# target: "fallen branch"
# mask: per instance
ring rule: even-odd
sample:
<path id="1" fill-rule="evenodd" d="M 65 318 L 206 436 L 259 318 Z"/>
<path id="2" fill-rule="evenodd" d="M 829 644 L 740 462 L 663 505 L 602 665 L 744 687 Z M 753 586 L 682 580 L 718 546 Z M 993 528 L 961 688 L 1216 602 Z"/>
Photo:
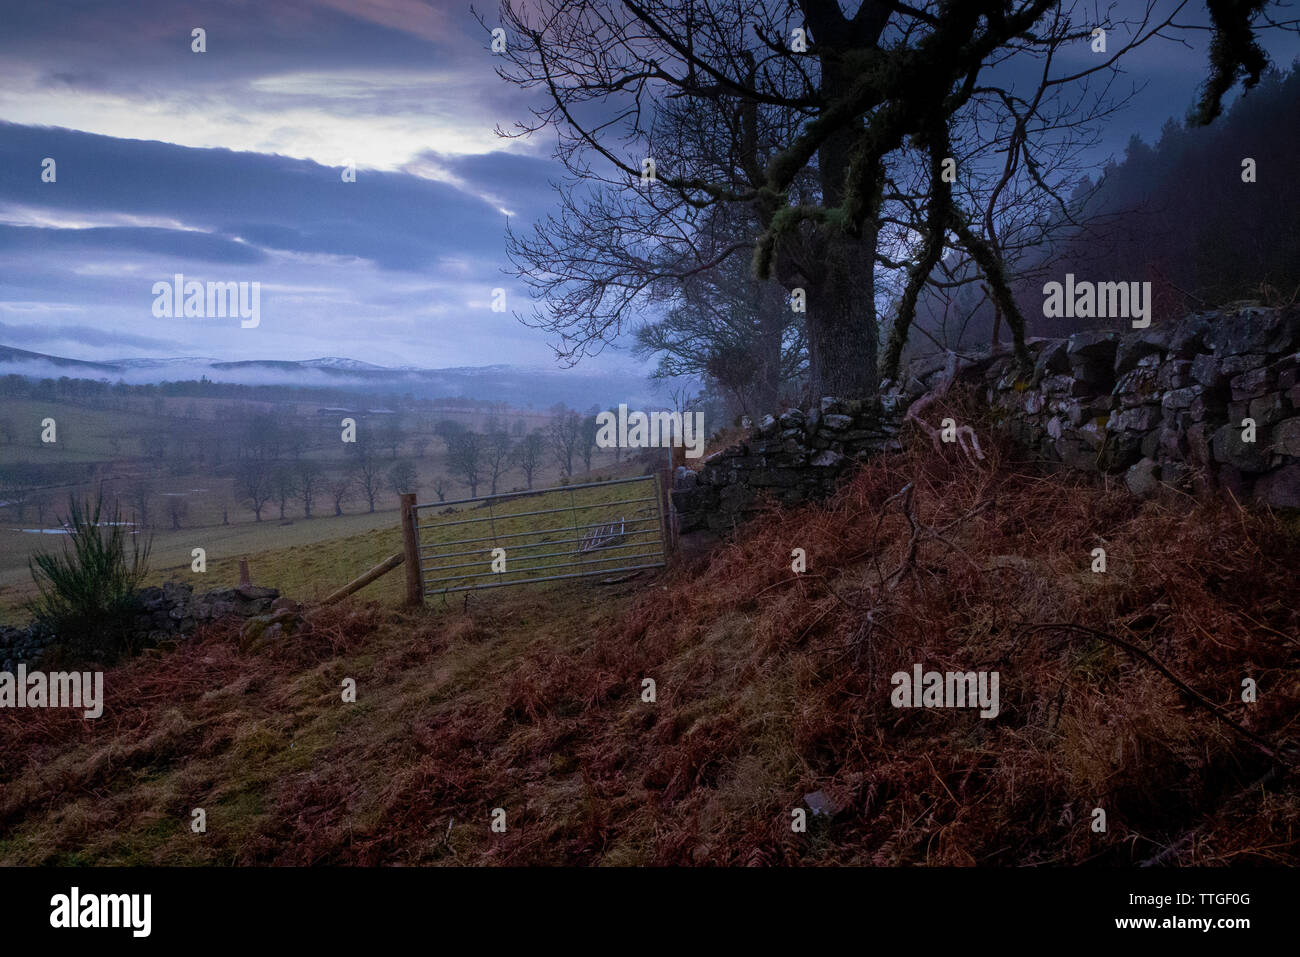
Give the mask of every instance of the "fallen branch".
<path id="1" fill-rule="evenodd" d="M 1163 866 L 1174 860 L 1183 849 L 1196 838 L 1199 828 L 1192 828 L 1172 843 L 1153 856 L 1140 862 L 1137 866 L 1142 868 Z M 1262 776 L 1217 809 L 1215 815 L 1221 815 L 1226 811 L 1242 805 L 1248 797 L 1272 783 L 1282 772 L 1282 765 L 1275 764 Z"/>
<path id="2" fill-rule="evenodd" d="M 1294 763 L 1288 758 L 1282 758 L 1276 745 L 1238 723 L 1217 706 L 1179 678 L 1155 657 L 1132 643 L 1111 634 L 1084 626 L 1070 623 L 1044 623 L 1024 627 L 1021 632 L 1026 635 L 1041 631 L 1071 631 L 1078 634 L 1107 641 L 1127 651 L 1132 655 L 1145 661 L 1171 682 L 1193 703 L 1207 710 L 1250 741 L 1272 760 L 1288 764 Z"/>
<path id="3" fill-rule="evenodd" d="M 942 379 L 931 391 L 923 395 L 910 404 L 904 417 L 904 422 L 910 421 L 923 431 L 928 434 L 936 451 L 942 452 L 941 431 L 920 418 L 920 413 L 946 395 L 955 379 L 959 365 L 957 354 L 949 349 Z M 979 444 L 977 436 L 972 427 L 968 425 L 956 427 L 956 442 L 963 453 L 971 463 L 984 460 L 985 456 Z"/>

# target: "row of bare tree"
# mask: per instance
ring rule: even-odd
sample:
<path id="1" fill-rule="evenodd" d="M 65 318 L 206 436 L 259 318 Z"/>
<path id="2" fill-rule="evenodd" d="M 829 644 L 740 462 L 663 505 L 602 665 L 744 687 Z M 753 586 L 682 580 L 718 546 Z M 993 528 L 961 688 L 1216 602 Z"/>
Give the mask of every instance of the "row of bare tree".
<path id="1" fill-rule="evenodd" d="M 500 479 L 512 469 L 518 469 L 525 479 L 527 488 L 531 490 L 536 476 L 550 460 L 566 478 L 574 476 L 578 461 L 588 473 L 592 468 L 598 430 L 596 417 L 568 410 L 553 418 L 546 431 L 535 430 L 516 440 L 503 432 L 487 434 L 463 431 L 448 439 L 448 467 L 469 487 L 471 497 L 477 496 L 479 485 L 488 484 L 491 494 L 497 494 Z M 614 449 L 616 460 L 621 459 L 621 450 Z"/>
<path id="2" fill-rule="evenodd" d="M 348 504 L 360 502 L 372 513 L 383 496 L 419 491 L 419 470 L 415 461 L 398 456 L 408 448 L 420 460 L 436 437 L 445 444 L 447 474 L 434 477 L 428 487 L 443 502 L 455 481 L 477 497 L 481 486 L 496 494 L 505 478 L 516 471 L 531 490 L 538 476 L 553 467 L 568 478 L 580 467 L 591 471 L 597 430 L 595 416 L 557 408 L 547 429 L 524 434 L 519 421 L 507 432 L 502 417 L 488 416 L 489 433 L 474 432 L 451 419 L 435 423 L 430 434 L 405 432 L 392 420 L 358 431 L 356 443 L 346 444 L 343 463 L 312 456 L 313 444 L 301 438 L 288 439 L 290 420 L 281 415 L 246 409 L 239 420 L 237 458 L 220 471 L 231 478 L 233 495 L 222 495 L 222 521 L 228 524 L 232 505 L 244 506 L 259 523 L 271 513 L 284 520 L 295 505 L 306 519 L 329 512 L 340 517 Z M 149 471 L 128 476 L 96 479 L 101 488 L 141 525 L 167 524 L 173 529 L 180 529 L 191 512 L 185 493 L 160 490 L 160 474 L 192 474 L 201 466 L 194 458 L 179 458 L 180 447 L 143 443 Z M 0 505 L 18 522 L 33 514 L 42 526 L 57 513 L 57 494 L 6 468 L 0 471 Z M 272 441 L 262 432 L 281 437 Z"/>

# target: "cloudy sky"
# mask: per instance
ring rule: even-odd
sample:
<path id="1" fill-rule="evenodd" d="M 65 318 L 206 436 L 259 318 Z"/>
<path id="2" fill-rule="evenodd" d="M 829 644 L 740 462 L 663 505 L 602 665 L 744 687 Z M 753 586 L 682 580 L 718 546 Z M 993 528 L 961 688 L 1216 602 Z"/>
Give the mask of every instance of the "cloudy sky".
<path id="1" fill-rule="evenodd" d="M 489 307 L 493 287 L 505 286 L 513 307 L 524 307 L 525 292 L 502 273 L 507 215 L 522 227 L 541 217 L 552 202 L 550 140 L 502 140 L 493 131 L 526 114 L 523 94 L 496 78 L 486 37 L 464 0 L 237 0 L 179 3 L 174 0 L 0 1 L 0 344 L 87 359 L 197 355 L 227 359 L 344 356 L 387 365 L 554 364 L 544 335 Z M 1105 148 L 1118 151 L 1134 130 L 1150 137 L 1169 115 L 1183 113 L 1204 70 L 1204 52 L 1169 44 L 1133 60 L 1132 79 L 1147 89 L 1113 127 Z M 177 273 L 198 281 L 259 281 L 262 324 L 242 330 L 237 320 L 154 318 L 152 285 Z M 39 172 L 46 156 L 57 162 L 57 182 L 42 183 Z M 191 53 L 192 28 L 205 28 L 207 53 Z M 633 360 L 606 352 L 600 364 L 632 368 Z M 356 183 L 343 183 L 339 168 L 349 161 L 358 167 Z M 490 21 L 496 4 L 485 0 L 481 8 Z M 1286 64 L 1294 51 L 1272 51 Z"/>
<path id="2" fill-rule="evenodd" d="M 0 23 L 0 344 L 88 359 L 148 355 L 208 355 L 223 358 L 299 358 L 340 355 L 391 365 L 551 364 L 544 336 L 489 308 L 493 286 L 523 297 L 503 275 L 506 215 L 532 222 L 544 211 L 556 173 L 545 144 L 498 139 L 493 130 L 525 113 L 519 93 L 497 79 L 483 33 L 464 2 L 425 3 L 418 0 L 292 0 L 198 3 L 152 0 L 20 3 L 4 0 Z M 237 321 L 154 318 L 152 285 L 179 272 L 196 281 L 260 281 L 262 323 L 242 330 Z M 38 172 L 45 156 L 56 160 L 57 182 L 42 183 Z M 191 52 L 191 29 L 206 29 L 207 53 Z M 340 168 L 350 161 L 358 167 L 356 183 L 343 183 Z"/>

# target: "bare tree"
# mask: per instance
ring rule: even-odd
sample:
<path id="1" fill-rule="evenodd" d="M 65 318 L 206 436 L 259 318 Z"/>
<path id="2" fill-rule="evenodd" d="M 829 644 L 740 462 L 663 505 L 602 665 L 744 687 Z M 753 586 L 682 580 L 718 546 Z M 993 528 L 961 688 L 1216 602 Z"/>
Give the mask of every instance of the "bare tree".
<path id="1" fill-rule="evenodd" d="M 584 465 L 585 472 L 591 473 L 592 461 L 596 446 L 596 442 L 599 431 L 598 421 L 596 415 L 588 415 L 582 421 L 579 438 L 579 449 Z"/>
<path id="2" fill-rule="evenodd" d="M 542 462 L 544 449 L 541 433 L 535 430 L 524 437 L 516 446 L 513 454 L 515 462 L 524 474 L 529 491 L 533 488 L 534 475 L 540 467 Z"/>
<path id="3" fill-rule="evenodd" d="M 1093 188 L 1082 189 L 1088 152 L 1098 144 L 1107 124 L 1132 95 L 1112 95 L 1111 60 L 1098 57 L 1099 65 L 1064 76 L 1057 62 L 1078 63 L 1070 55 L 1081 35 L 1068 10 L 1058 6 L 1040 20 L 1032 47 L 1017 53 L 1034 71 L 1033 81 L 1008 89 L 995 85 L 977 87 L 967 106 L 950 124 L 949 146 L 952 182 L 946 190 L 941 171 L 935 186 L 932 154 L 915 156 L 910 181 L 903 170 L 891 181 L 886 200 L 910 210 L 910 226 L 901 222 L 890 232 L 907 272 L 893 274 L 894 313 L 881 362 L 881 377 L 897 380 L 901 356 L 924 289 L 927 293 L 926 313 L 938 316 L 939 347 L 958 348 L 967 325 L 986 306 L 992 313 L 991 338 L 996 349 L 1001 322 L 1008 319 L 1017 351 L 1023 341 L 1024 319 L 1006 307 L 1013 283 L 1027 283 L 1051 269 L 1053 243 L 1086 227 L 1097 228 L 1113 217 L 1080 219 Z"/>
<path id="4" fill-rule="evenodd" d="M 154 493 L 154 487 L 152 481 L 147 478 L 137 478 L 130 483 L 127 490 L 128 498 L 133 509 L 136 522 L 141 526 L 148 526 L 150 522 L 150 507 Z"/>
<path id="5" fill-rule="evenodd" d="M 382 488 L 382 469 L 372 448 L 366 443 L 358 443 L 352 447 L 352 474 L 355 486 L 367 503 L 369 512 L 374 513 L 376 499 Z"/>
<path id="6" fill-rule="evenodd" d="M 565 476 L 572 476 L 574 455 L 578 450 L 582 427 L 582 416 L 575 411 L 570 410 L 552 420 L 549 430 L 549 438 L 552 453 L 556 462 Z"/>
<path id="7" fill-rule="evenodd" d="M 461 423 L 455 420 L 449 419 L 444 419 L 437 422 L 434 427 L 435 434 L 442 438 L 446 449 L 450 451 L 452 441 L 457 436 L 466 431 L 466 427 Z"/>
<path id="8" fill-rule="evenodd" d="M 397 423 L 391 417 L 386 419 L 377 431 L 377 443 L 389 450 L 391 459 L 395 460 L 398 456 L 403 438 L 403 434 Z"/>
<path id="9" fill-rule="evenodd" d="M 328 481 L 324 472 L 319 464 L 309 459 L 300 459 L 295 463 L 296 495 L 304 509 L 304 517 L 308 519 L 312 518 L 312 508 L 320 497 L 328 493 Z"/>
<path id="10" fill-rule="evenodd" d="M 1094 29 L 1106 30 L 1115 46 L 1081 67 L 1076 58 L 1053 58 L 1047 84 L 1073 93 L 1092 74 L 1118 78 L 1125 55 L 1186 28 L 1186 3 L 1157 0 L 1099 10 L 1091 3 L 1054 0 L 930 0 L 909 5 L 891 0 L 798 0 L 789 4 L 758 0 L 658 0 L 653 6 L 629 0 L 504 0 L 499 18 L 509 35 L 499 74 L 522 88 L 546 90 L 547 98 L 510 135 L 524 136 L 549 126 L 558 134 L 557 157 L 567 167 L 559 211 L 528 234 L 511 234 L 508 247 L 518 275 L 540 301 L 531 321 L 558 335 L 557 350 L 574 361 L 601 348 L 663 288 L 739 254 L 752 256 L 754 273 L 806 298 L 809 383 L 814 395 L 866 395 L 877 387 L 878 293 L 896 295 L 895 338 L 906 338 L 918 295 L 950 244 L 970 256 L 1009 327 L 1020 368 L 1028 368 L 1024 324 L 990 234 L 979 229 L 980 209 L 967 207 L 950 176 L 955 147 L 980 110 L 1032 118 L 1016 80 L 1063 43 L 1086 44 Z M 1253 85 L 1267 61 L 1255 38 L 1256 20 L 1280 28 L 1263 13 L 1267 0 L 1206 3 L 1213 32 L 1210 77 L 1203 90 L 1197 120 L 1209 122 L 1238 78 Z M 698 241 L 712 207 L 743 206 L 758 224 L 751 240 L 722 245 Z M 1028 137 L 1046 128 L 1030 118 L 1022 127 Z M 885 367 L 895 366 L 896 342 L 891 341 Z M 909 238 L 900 256 L 895 226 Z"/>
<path id="11" fill-rule="evenodd" d="M 491 494 L 497 494 L 499 478 L 507 472 L 512 462 L 512 443 L 506 431 L 497 431 L 485 437 L 483 444 L 483 458 L 485 474 L 490 482 Z"/>
<path id="12" fill-rule="evenodd" d="M 27 490 L 17 471 L 4 468 L 0 468 L 0 496 L 16 521 L 22 521 L 27 505 Z"/>
<path id="13" fill-rule="evenodd" d="M 395 496 L 400 496 L 403 494 L 418 492 L 418 475 L 414 464 L 408 461 L 399 461 L 390 468 L 387 473 L 388 486 Z"/>
<path id="14" fill-rule="evenodd" d="M 39 527 L 44 527 L 46 517 L 52 507 L 53 502 L 51 497 L 48 493 L 42 492 L 37 492 L 29 497 L 30 505 L 35 508 L 37 515 L 37 523 Z"/>
<path id="15" fill-rule="evenodd" d="M 299 489 L 297 472 L 290 464 L 281 462 L 273 465 L 271 473 L 271 483 L 273 499 L 278 504 L 280 520 L 284 520 L 286 516 L 286 510 L 288 502 L 297 496 Z"/>
<path id="16" fill-rule="evenodd" d="M 250 510 L 254 512 L 256 522 L 262 520 L 262 510 L 271 499 L 273 492 L 269 463 L 259 459 L 246 459 L 238 467 L 235 479 L 235 488 L 236 494 Z"/>
<path id="17" fill-rule="evenodd" d="M 356 490 L 353 476 L 347 473 L 338 473 L 327 480 L 327 490 L 333 502 L 335 517 L 343 515 L 342 505 L 346 502 L 351 500 Z"/>
<path id="18" fill-rule="evenodd" d="M 470 488 L 471 497 L 477 497 L 478 484 L 482 481 L 485 467 L 484 437 L 476 433 L 466 431 L 452 436 L 448 443 L 448 465 Z"/>
<path id="19" fill-rule="evenodd" d="M 188 503 L 181 494 L 171 494 L 166 496 L 166 508 L 171 524 L 172 530 L 179 530 L 181 526 L 181 520 L 188 515 Z"/>
<path id="20" fill-rule="evenodd" d="M 242 421 L 242 428 L 237 434 L 237 449 L 240 457 L 250 457 L 263 460 L 278 458 L 285 444 L 284 424 L 279 416 L 251 406 L 240 406 L 234 414 L 238 421 Z"/>
<path id="21" fill-rule="evenodd" d="M 687 376 L 712 379 L 743 414 L 757 416 L 760 412 L 775 411 L 782 388 L 796 383 L 807 373 L 807 351 L 803 314 L 777 282 L 755 280 L 749 263 L 743 256 L 728 256 L 715 267 L 689 275 L 672 290 L 671 306 L 661 317 L 636 328 L 636 352 L 659 357 L 653 377 L 663 379 Z M 758 226 L 750 218 L 736 222 L 736 211 L 723 206 L 710 211 L 720 225 L 699 232 L 696 243 L 711 243 L 718 250 L 751 238 Z"/>

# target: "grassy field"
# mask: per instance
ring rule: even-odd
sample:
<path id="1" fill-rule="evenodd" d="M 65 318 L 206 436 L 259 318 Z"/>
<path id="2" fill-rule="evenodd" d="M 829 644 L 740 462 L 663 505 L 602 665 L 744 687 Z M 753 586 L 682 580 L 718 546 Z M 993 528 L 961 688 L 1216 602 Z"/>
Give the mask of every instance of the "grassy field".
<path id="1" fill-rule="evenodd" d="M 442 515 L 436 507 L 419 512 L 428 578 L 480 574 L 479 578 L 443 582 L 442 588 L 487 581 L 508 582 L 529 576 L 528 570 L 576 562 L 583 564 L 553 569 L 554 574 L 592 573 L 626 564 L 647 564 L 659 561 L 659 523 L 652 503 L 610 504 L 622 499 L 653 497 L 653 479 L 573 492 L 563 489 L 495 502 L 491 510 L 480 507 Z M 197 592 L 238 582 L 238 561 L 247 556 L 254 583 L 274 587 L 299 600 L 318 600 L 403 548 L 397 509 L 295 521 L 285 526 L 273 521 L 154 532 L 148 585 L 170 580 L 191 583 Z M 27 620 L 22 605 L 36 593 L 25 559 L 33 548 L 61 549 L 64 536 L 27 534 L 0 527 L 0 624 L 19 625 Z M 575 555 L 579 541 L 589 527 L 627 519 L 624 538 L 607 538 L 603 547 Z M 396 602 L 403 598 L 403 573 L 393 572 L 367 588 L 365 596 Z M 438 548 L 455 539 L 491 537 L 493 527 L 506 549 L 506 574 L 492 574 L 492 541 Z M 579 533 L 572 533 L 573 513 L 522 517 L 518 513 L 568 505 L 571 501 L 579 507 Z M 191 553 L 196 546 L 206 549 L 206 573 L 193 573 Z M 445 572 L 436 570 L 451 565 L 470 565 Z M 454 556 L 451 552 L 473 551 L 470 555 Z"/>
<path id="2" fill-rule="evenodd" d="M 171 580 L 193 584 L 197 592 L 238 582 L 239 558 L 248 557 L 255 581 L 310 599 L 318 589 L 331 590 L 366 570 L 368 557 L 377 550 L 389 549 L 369 564 L 374 564 L 401 547 L 397 510 L 298 521 L 283 526 L 274 521 L 155 532 L 151 553 L 149 585 Z M 54 551 L 62 547 L 62 536 L 26 534 L 0 528 L 0 624 L 19 624 L 27 619 L 20 605 L 36 593 L 25 558 L 34 547 Z M 201 575 L 192 571 L 191 550 L 203 546 L 207 557 L 207 572 Z M 383 543 L 367 548 L 367 542 Z"/>
<path id="3" fill-rule="evenodd" d="M 55 528 L 71 496 L 117 500 L 124 520 L 139 518 L 139 489 L 147 488 L 146 518 L 153 537 L 152 582 L 171 578 L 193 582 L 197 589 L 234 582 L 239 557 L 253 556 L 254 578 L 309 598 L 343 584 L 392 552 L 388 540 L 397 528 L 397 498 L 384 476 L 399 460 L 413 464 L 422 501 L 437 499 L 432 490 L 440 480 L 447 499 L 467 498 L 471 491 L 450 466 L 444 441 L 428 430 L 445 418 L 468 424 L 485 424 L 486 415 L 457 415 L 454 411 L 413 413 L 400 419 L 402 438 L 395 449 L 386 444 L 377 452 L 384 486 L 377 492 L 375 514 L 355 488 L 343 503 L 343 516 L 333 516 L 333 501 L 322 491 L 308 520 L 300 500 L 289 498 L 283 517 L 277 499 L 267 503 L 258 523 L 232 478 L 235 443 L 226 441 L 219 462 L 212 447 L 230 403 L 219 400 L 107 400 L 105 409 L 70 402 L 6 398 L 0 408 L 0 425 L 11 429 L 13 441 L 0 444 L 0 498 L 25 499 L 21 518 L 15 506 L 0 507 L 0 624 L 19 624 L 25 619 L 20 606 L 35 593 L 27 565 L 34 551 L 58 548 L 62 536 L 29 530 Z M 278 412 L 295 415 L 295 426 L 307 435 L 301 458 L 317 463 L 329 479 L 342 475 L 352 466 L 335 427 L 316 416 L 312 404 L 284 403 Z M 640 473 L 642 466 L 618 460 L 610 450 L 596 450 L 590 476 L 576 476 L 575 481 Z M 523 564 L 524 556 L 544 553 L 541 536 L 504 540 L 511 551 L 507 566 Z M 538 489 L 560 484 L 562 472 L 549 451 L 533 478 Z M 354 555 L 321 544 L 337 539 L 348 540 L 373 532 L 375 544 Z M 4 467 L 39 471 L 40 481 L 6 489 Z M 517 490 L 526 483 L 521 470 L 512 466 L 500 476 L 499 491 Z M 166 436 L 167 456 L 158 462 L 145 453 L 145 436 Z M 58 442 L 41 444 L 39 422 L 48 415 L 58 422 Z M 202 578 L 189 570 L 194 547 L 206 549 L 209 569 Z M 623 543 L 608 542 L 606 554 L 635 553 Z M 521 411 L 510 415 L 529 425 L 546 419 Z M 197 466 L 199 454 L 212 455 L 210 468 Z M 485 479 L 477 491 L 485 495 L 491 487 Z M 172 529 L 173 502 L 180 528 Z M 511 526 L 498 532 L 538 530 Z M 502 516 L 510 515 L 512 505 L 500 505 Z M 292 468 L 298 460 L 291 457 L 283 461 Z M 440 521 L 427 511 L 425 522 Z"/>
<path id="4" fill-rule="evenodd" d="M 132 718 L 143 719 L 143 739 L 100 747 L 94 743 L 109 726 L 48 728 L 63 739 L 44 753 L 48 775 L 15 779 L 23 759 L 8 749 L 0 757 L 0 865 L 41 862 L 73 865 L 246 864 L 279 840 L 268 835 L 281 827 L 281 802 L 303 800 L 304 823 L 320 813 L 309 808 L 318 800 L 333 806 L 337 783 L 330 763 L 347 765 L 353 810 L 345 827 L 382 827 L 391 793 L 409 781 L 382 768 L 388 761 L 403 762 L 413 757 L 412 721 L 505 674 L 513 662 L 590 641 L 593 631 L 609 626 L 633 595 L 627 585 L 616 591 L 589 583 L 498 591 L 491 603 L 474 601 L 469 612 L 437 605 L 417 614 L 380 611 L 383 603 L 343 604 L 316 618 L 314 636 L 266 655 L 237 651 L 238 642 L 216 633 L 179 651 L 168 664 L 201 669 L 174 682 L 155 660 L 141 659 L 108 681 L 109 694 L 123 704 L 173 696 L 179 687 L 192 689 L 163 714 L 147 717 L 134 706 L 115 708 L 109 722 L 121 731 Z M 445 818 L 433 819 L 404 856 L 413 862 L 434 853 L 452 863 L 492 852 L 488 828 L 458 813 L 451 830 Z M 54 778 L 67 784 L 57 822 L 28 819 L 20 809 Z M 341 706 L 337 687 L 342 677 L 356 677 L 361 691 L 356 706 Z M 197 837 L 187 827 L 194 807 L 205 809 L 209 833 Z M 10 713 L 0 713 L 0 742 L 17 727 Z M 499 797 L 512 803 L 522 799 L 522 782 Z M 314 848 L 303 846 L 301 861 L 325 861 Z M 569 812 L 580 813 L 580 791 L 571 791 Z M 336 836 L 332 809 L 324 831 Z M 412 656 L 412 641 L 423 650 Z"/>
<path id="5" fill-rule="evenodd" d="M 64 402 L 6 398 L 0 413 L 14 424 L 14 442 L 3 445 L 3 457 L 0 464 L 17 463 L 59 464 L 105 461 L 142 454 L 137 435 L 169 426 L 174 421 L 143 411 L 126 419 L 123 413 Z M 56 442 L 46 443 L 41 441 L 42 428 L 40 424 L 45 418 L 54 418 L 56 425 Z M 130 424 L 130 432 L 123 430 L 127 420 Z"/>

